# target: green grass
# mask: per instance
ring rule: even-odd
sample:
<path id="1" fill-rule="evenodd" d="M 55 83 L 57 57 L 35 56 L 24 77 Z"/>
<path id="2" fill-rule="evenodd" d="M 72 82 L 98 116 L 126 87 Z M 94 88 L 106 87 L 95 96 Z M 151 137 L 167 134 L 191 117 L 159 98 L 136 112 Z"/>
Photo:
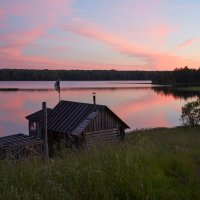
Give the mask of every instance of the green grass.
<path id="1" fill-rule="evenodd" d="M 191 86 L 187 87 L 178 87 L 177 90 L 188 91 L 195 91 L 193 92 L 197 91 L 196 92 L 200 91 L 200 86 Z"/>
<path id="2" fill-rule="evenodd" d="M 72 152 L 65 150 L 59 152 L 55 158 L 45 163 L 43 161 L 35 159 L 22 161 L 0 161 L 0 199 L 6 200 L 37 199 L 46 199 L 50 200 L 59 199 L 126 199 L 133 199 L 138 200 L 149 199 L 170 199 L 168 200 L 177 199 L 185 200 L 192 199 L 200 199 L 200 127 L 188 128 L 181 127 L 172 129 L 158 129 L 138 131 L 128 135 L 123 143 L 116 145 L 110 145 L 105 147 L 93 148 L 87 151 Z"/>

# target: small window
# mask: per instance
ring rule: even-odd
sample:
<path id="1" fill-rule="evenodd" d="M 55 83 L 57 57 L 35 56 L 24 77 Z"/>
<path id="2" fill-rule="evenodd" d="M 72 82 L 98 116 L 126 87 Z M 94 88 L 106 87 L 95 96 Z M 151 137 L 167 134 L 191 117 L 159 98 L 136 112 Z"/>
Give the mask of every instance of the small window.
<path id="1" fill-rule="evenodd" d="M 36 131 L 37 127 L 37 126 L 36 122 L 31 122 L 30 125 L 30 130 L 32 131 Z"/>

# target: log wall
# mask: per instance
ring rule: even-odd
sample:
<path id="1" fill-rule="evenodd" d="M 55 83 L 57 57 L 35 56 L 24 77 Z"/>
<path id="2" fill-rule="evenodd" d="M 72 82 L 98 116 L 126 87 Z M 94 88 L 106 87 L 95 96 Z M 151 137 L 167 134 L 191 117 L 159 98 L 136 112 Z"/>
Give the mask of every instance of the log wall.
<path id="1" fill-rule="evenodd" d="M 120 128 L 120 123 L 108 112 L 106 111 L 104 111 L 98 115 L 90 125 L 86 128 L 85 132 L 89 132 L 93 131 L 102 130 L 118 128 Z"/>
<path id="2" fill-rule="evenodd" d="M 121 136 L 120 131 L 119 129 L 105 129 L 107 130 L 94 131 L 85 133 L 85 136 L 86 146 L 97 145 L 101 144 L 105 144 L 119 142 L 121 140 Z"/>

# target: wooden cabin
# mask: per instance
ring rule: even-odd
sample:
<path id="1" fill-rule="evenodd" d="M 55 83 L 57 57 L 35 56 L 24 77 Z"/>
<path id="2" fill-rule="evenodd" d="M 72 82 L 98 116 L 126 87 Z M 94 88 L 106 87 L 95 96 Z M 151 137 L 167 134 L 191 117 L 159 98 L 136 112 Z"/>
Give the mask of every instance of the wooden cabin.
<path id="1" fill-rule="evenodd" d="M 54 145 L 57 142 L 63 140 L 79 148 L 81 146 L 89 146 L 93 144 L 100 144 L 104 143 L 117 142 L 123 139 L 125 135 L 125 129 L 129 128 L 129 126 L 105 105 L 100 105 L 84 103 L 67 101 L 61 101 L 52 109 L 47 108 L 47 123 L 48 141 L 50 146 Z M 38 138 L 43 138 L 42 127 L 43 111 L 41 110 L 26 117 L 29 122 L 29 135 Z"/>

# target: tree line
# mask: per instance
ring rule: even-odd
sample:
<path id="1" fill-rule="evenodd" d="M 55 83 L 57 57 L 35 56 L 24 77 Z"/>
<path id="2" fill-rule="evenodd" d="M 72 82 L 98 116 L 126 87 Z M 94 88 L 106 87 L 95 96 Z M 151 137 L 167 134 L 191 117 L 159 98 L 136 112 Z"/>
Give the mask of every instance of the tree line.
<path id="1" fill-rule="evenodd" d="M 106 70 L 36 70 L 30 69 L 32 70 L 24 69 L 0 69 L 0 81 L 55 81 L 59 76 L 61 80 L 75 80 L 73 81 L 80 80 L 150 80 L 154 76 L 160 72 L 150 71 L 128 71 Z"/>
<path id="2" fill-rule="evenodd" d="M 200 81 L 200 69 L 190 69 L 187 67 L 176 69 L 172 71 L 128 71 L 106 70 L 48 70 L 20 69 L 0 69 L 0 81 L 55 81 L 59 76 L 61 80 L 71 81 L 84 80 L 151 80 L 155 84 L 172 84 L 183 83 L 187 84 L 191 83 L 198 84 Z"/>
<path id="3" fill-rule="evenodd" d="M 172 85 L 181 84 L 200 84 L 200 68 L 196 69 L 189 69 L 187 66 L 183 68 L 176 68 L 176 69 L 172 71 L 168 71 L 163 73 L 159 73 L 151 79 L 153 84 L 168 84 Z"/>

